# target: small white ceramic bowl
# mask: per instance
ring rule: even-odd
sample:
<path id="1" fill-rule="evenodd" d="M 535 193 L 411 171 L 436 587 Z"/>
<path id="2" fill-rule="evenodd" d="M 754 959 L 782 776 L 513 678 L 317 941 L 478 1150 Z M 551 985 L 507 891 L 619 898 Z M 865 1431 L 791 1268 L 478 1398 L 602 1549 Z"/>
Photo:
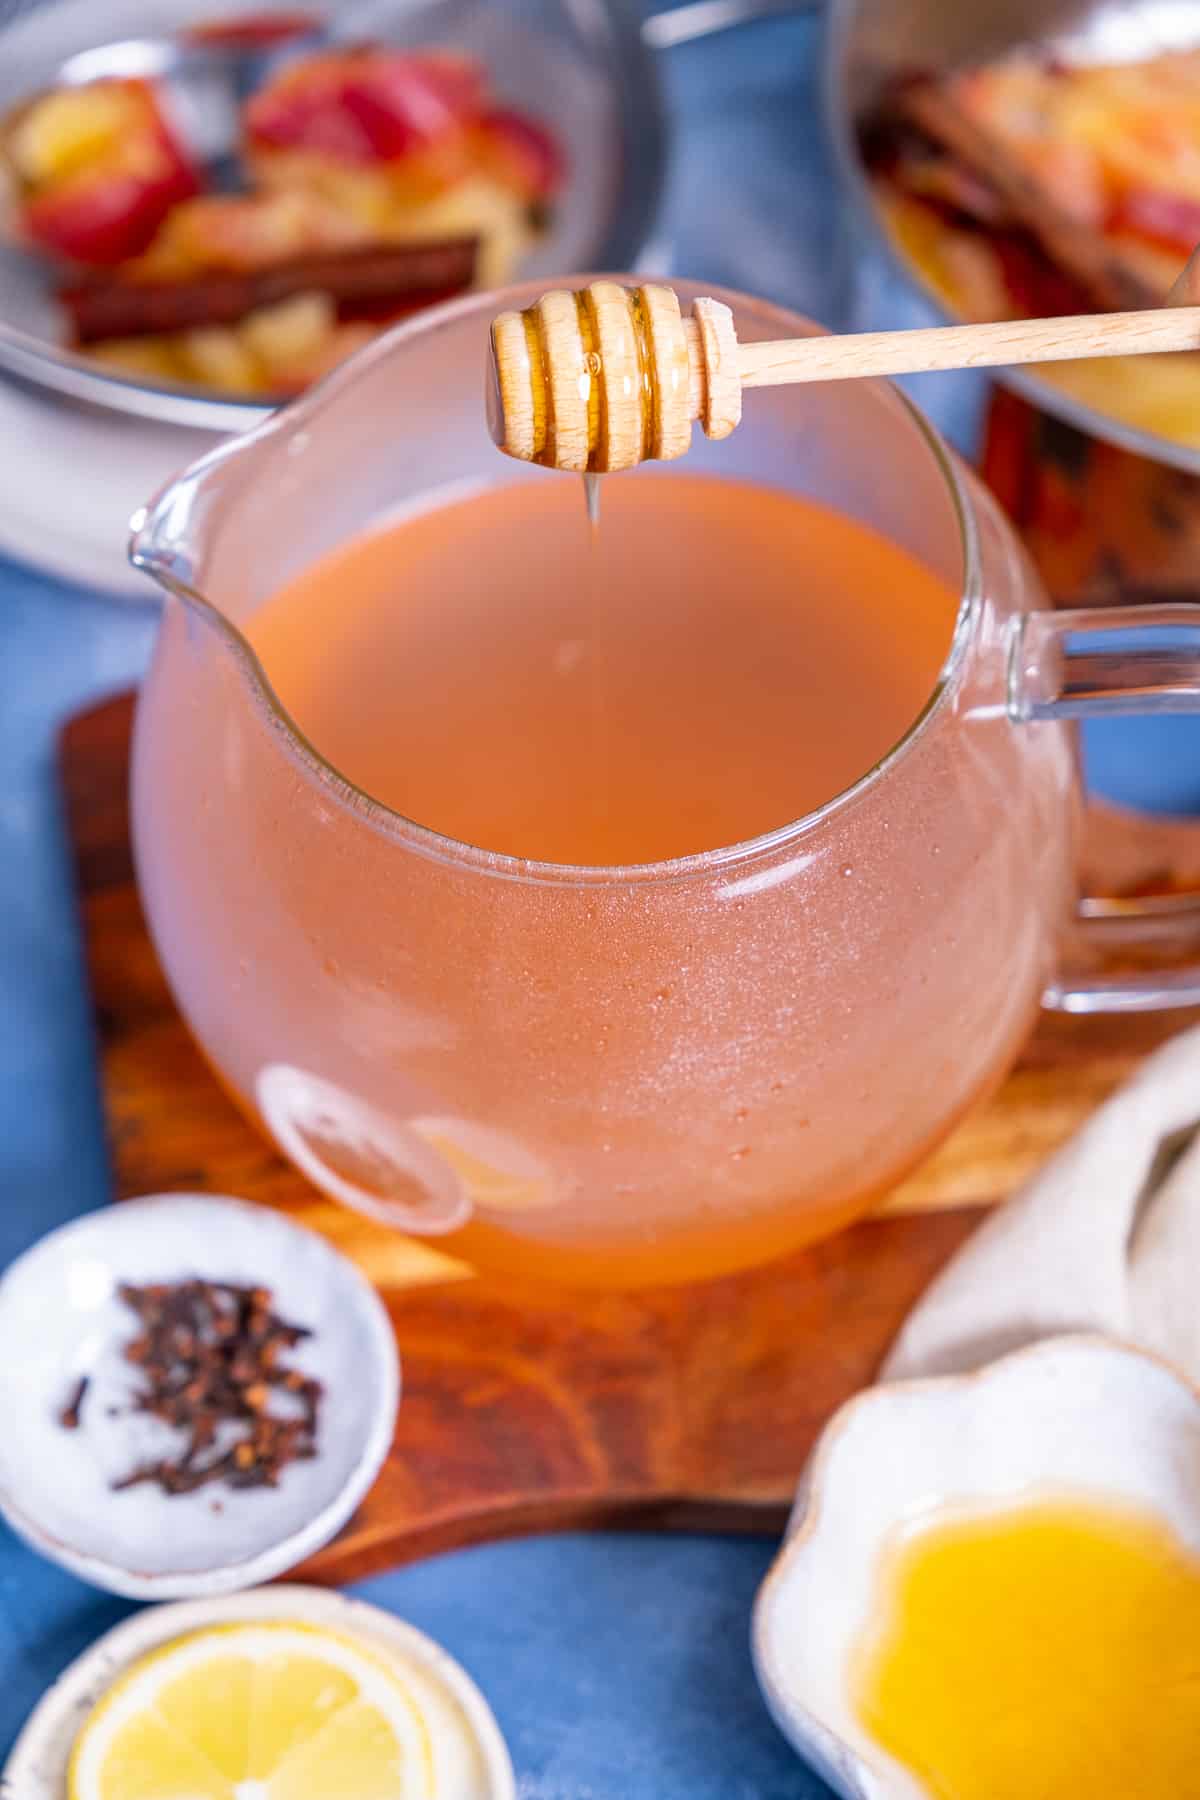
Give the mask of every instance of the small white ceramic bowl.
<path id="1" fill-rule="evenodd" d="M 30 1546 L 97 1586 L 134 1598 L 159 1599 L 231 1592 L 280 1575 L 327 1542 L 354 1512 L 374 1480 L 392 1441 L 399 1395 L 399 1363 L 390 1321 L 376 1293 L 349 1261 L 316 1235 L 270 1210 L 233 1199 L 195 1195 L 168 1195 L 123 1202 L 82 1218 L 48 1235 L 9 1267 L 0 1283 L 0 1511 Z M 121 1354 L 137 1323 L 115 1292 L 120 1283 L 174 1282 L 191 1276 L 269 1286 L 282 1316 L 314 1332 L 289 1355 L 292 1364 L 324 1385 L 318 1456 L 287 1467 L 277 1488 L 230 1490 L 217 1484 L 170 1498 L 148 1483 L 115 1493 L 111 1484 L 139 1463 L 178 1447 L 159 1423 L 126 1411 L 138 1376 Z M 80 1429 L 65 1432 L 58 1418 L 80 1376 L 90 1378 Z"/>
<path id="2" fill-rule="evenodd" d="M 322 1626 L 359 1639 L 399 1664 L 432 1727 L 436 1791 L 441 1800 L 516 1800 L 515 1776 L 505 1742 L 487 1701 L 460 1664 L 428 1636 L 382 1610 L 326 1590 L 288 1584 L 229 1597 L 164 1606 L 137 1613 L 96 1642 L 54 1684 L 30 1716 L 0 1777 L 0 1792 L 24 1800 L 63 1800 L 71 1749 L 83 1721 L 114 1681 L 137 1659 L 189 1632 L 230 1623 L 286 1619 Z"/>
<path id="3" fill-rule="evenodd" d="M 895 1383 L 870 1389 L 842 1407 L 825 1430 L 802 1484 L 787 1540 L 758 1594 L 752 1648 L 760 1685 L 779 1726 L 802 1754 L 846 1800 L 930 1800 L 927 1789 L 875 1746 L 856 1720 L 849 1698 L 850 1658 L 868 1623 L 881 1552 L 898 1526 L 943 1507 L 1027 1500 L 1039 1494 L 1107 1499 L 1156 1515 L 1200 1555 L 1200 1395 L 1166 1364 L 1109 1339 L 1065 1336 L 1013 1353 L 970 1375 Z"/>

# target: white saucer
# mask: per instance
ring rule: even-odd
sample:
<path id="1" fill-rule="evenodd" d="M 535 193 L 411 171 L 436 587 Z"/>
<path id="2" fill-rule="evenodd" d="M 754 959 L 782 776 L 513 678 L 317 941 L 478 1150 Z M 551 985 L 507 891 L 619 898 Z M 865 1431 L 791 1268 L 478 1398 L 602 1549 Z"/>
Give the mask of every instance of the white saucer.
<path id="1" fill-rule="evenodd" d="M 431 1638 L 382 1610 L 326 1590 L 299 1586 L 278 1586 L 226 1598 L 165 1606 L 138 1613 L 102 1637 L 72 1665 L 47 1692 L 26 1723 L 0 1778 L 0 1790 L 23 1800 L 62 1800 L 71 1748 L 85 1718 L 111 1684 L 137 1659 L 188 1632 L 228 1623 L 282 1619 L 301 1620 L 355 1636 L 386 1656 L 398 1659 L 427 1716 L 444 1727 L 433 1731 L 436 1793 L 448 1800 L 516 1800 L 516 1783 L 507 1747 L 487 1701 L 463 1668 Z"/>
<path id="2" fill-rule="evenodd" d="M 0 1439 L 0 1511 L 33 1548 L 99 1587 L 136 1598 L 155 1599 L 228 1593 L 280 1575 L 330 1540 L 365 1497 L 391 1445 L 399 1394 L 399 1365 L 392 1328 L 380 1298 L 352 1264 L 318 1236 L 270 1210 L 222 1197 L 170 1195 L 122 1202 L 54 1231 L 11 1265 L 0 1282 L 0 1412 L 9 1427 Z M 163 1454 L 162 1425 L 127 1410 L 137 1378 L 120 1351 L 137 1326 L 116 1292 L 119 1283 L 174 1282 L 191 1276 L 269 1286 L 282 1316 L 313 1331 L 289 1356 L 293 1365 L 325 1386 L 318 1455 L 285 1468 L 278 1487 L 235 1490 L 216 1485 L 170 1497 L 148 1482 L 117 1493 L 111 1484 L 139 1462 Z M 79 1430 L 64 1431 L 58 1417 L 82 1375 L 90 1380 Z"/>
<path id="3" fill-rule="evenodd" d="M 221 440 L 214 434 L 93 411 L 0 379 L 0 441 L 9 446 L 0 493 L 0 550 L 60 579 L 132 599 L 152 601 L 158 593 L 149 578 L 130 569 L 126 556 L 130 517 L 177 473 Z"/>

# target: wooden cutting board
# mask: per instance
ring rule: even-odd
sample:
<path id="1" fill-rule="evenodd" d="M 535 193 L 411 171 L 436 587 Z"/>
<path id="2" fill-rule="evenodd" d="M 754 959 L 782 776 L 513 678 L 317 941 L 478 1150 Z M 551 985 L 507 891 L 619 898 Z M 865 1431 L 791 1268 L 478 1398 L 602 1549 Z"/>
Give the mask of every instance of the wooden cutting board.
<path id="1" fill-rule="evenodd" d="M 1045 1018 L 1000 1095 L 969 1117 L 937 1156 L 895 1194 L 885 1214 L 776 1265 L 702 1287 L 616 1295 L 574 1294 L 502 1285 L 327 1202 L 265 1144 L 219 1088 L 176 1011 L 147 935 L 133 878 L 125 797 L 132 699 L 126 695 L 70 721 L 61 740 L 61 767 L 78 880 L 116 1192 L 120 1197 L 172 1189 L 235 1194 L 278 1207 L 334 1240 L 383 1291 L 403 1359 L 404 1395 L 393 1452 L 373 1493 L 343 1534 L 304 1569 L 309 1578 L 342 1582 L 424 1553 L 531 1529 L 623 1525 L 739 1530 L 780 1528 L 805 1453 L 831 1411 L 870 1378 L 906 1310 L 989 1205 L 1029 1174 L 1154 1047 L 1193 1015 L 1113 1020 Z M 1183 827 L 1163 841 L 1117 818 L 1106 828 L 1107 861 L 1128 881 L 1166 866 L 1200 879 L 1200 857 Z"/>

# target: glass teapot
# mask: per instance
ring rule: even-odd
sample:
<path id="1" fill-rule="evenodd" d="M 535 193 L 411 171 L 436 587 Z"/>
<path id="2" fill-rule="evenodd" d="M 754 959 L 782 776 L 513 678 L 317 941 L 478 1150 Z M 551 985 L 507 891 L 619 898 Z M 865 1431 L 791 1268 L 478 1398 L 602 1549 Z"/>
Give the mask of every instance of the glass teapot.
<path id="1" fill-rule="evenodd" d="M 1200 974 L 1062 977 L 1059 951 L 1076 909 L 1080 792 L 1071 719 L 1091 709 L 1200 708 L 1200 607 L 1091 615 L 1050 614 L 1022 551 L 987 496 L 895 389 L 873 381 L 763 390 L 727 443 L 696 442 L 689 466 L 811 496 L 882 532 L 952 584 L 962 599 L 951 651 L 922 712 L 879 765 L 818 811 L 752 842 L 666 863 L 582 869 L 488 853 L 401 817 L 349 783 L 286 714 L 243 630 L 258 607 L 307 566 L 391 514 L 483 486 L 570 479 L 501 459 L 486 433 L 482 382 L 489 318 L 538 297 L 542 284 L 462 301 L 400 327 L 305 398 L 182 474 L 135 522 L 132 556 L 168 593 L 159 644 L 137 708 L 133 776 L 134 848 L 147 919 L 179 1004 L 222 1081 L 279 1148 L 324 1193 L 486 1267 L 614 1287 L 695 1279 L 779 1255 L 869 1209 L 1009 1066 L 1040 1005 L 1141 1007 L 1200 1000 Z M 817 329 L 758 300 L 726 294 L 745 342 Z M 1177 630 L 1147 661 L 1108 634 L 1131 624 Z"/>

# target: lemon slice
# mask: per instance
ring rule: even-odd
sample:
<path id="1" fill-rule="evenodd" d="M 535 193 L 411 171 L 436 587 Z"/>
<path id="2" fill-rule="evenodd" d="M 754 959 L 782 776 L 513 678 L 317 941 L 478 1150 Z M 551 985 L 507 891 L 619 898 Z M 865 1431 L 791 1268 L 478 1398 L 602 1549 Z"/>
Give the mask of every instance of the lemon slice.
<path id="1" fill-rule="evenodd" d="M 69 1769 L 68 1800 L 350 1800 L 432 1800 L 434 1750 L 419 1706 L 389 1663 L 349 1637 L 307 1625 L 266 1622 L 213 1628 L 184 1637 L 139 1661 L 117 1682 L 88 1717 L 76 1741 Z"/>

